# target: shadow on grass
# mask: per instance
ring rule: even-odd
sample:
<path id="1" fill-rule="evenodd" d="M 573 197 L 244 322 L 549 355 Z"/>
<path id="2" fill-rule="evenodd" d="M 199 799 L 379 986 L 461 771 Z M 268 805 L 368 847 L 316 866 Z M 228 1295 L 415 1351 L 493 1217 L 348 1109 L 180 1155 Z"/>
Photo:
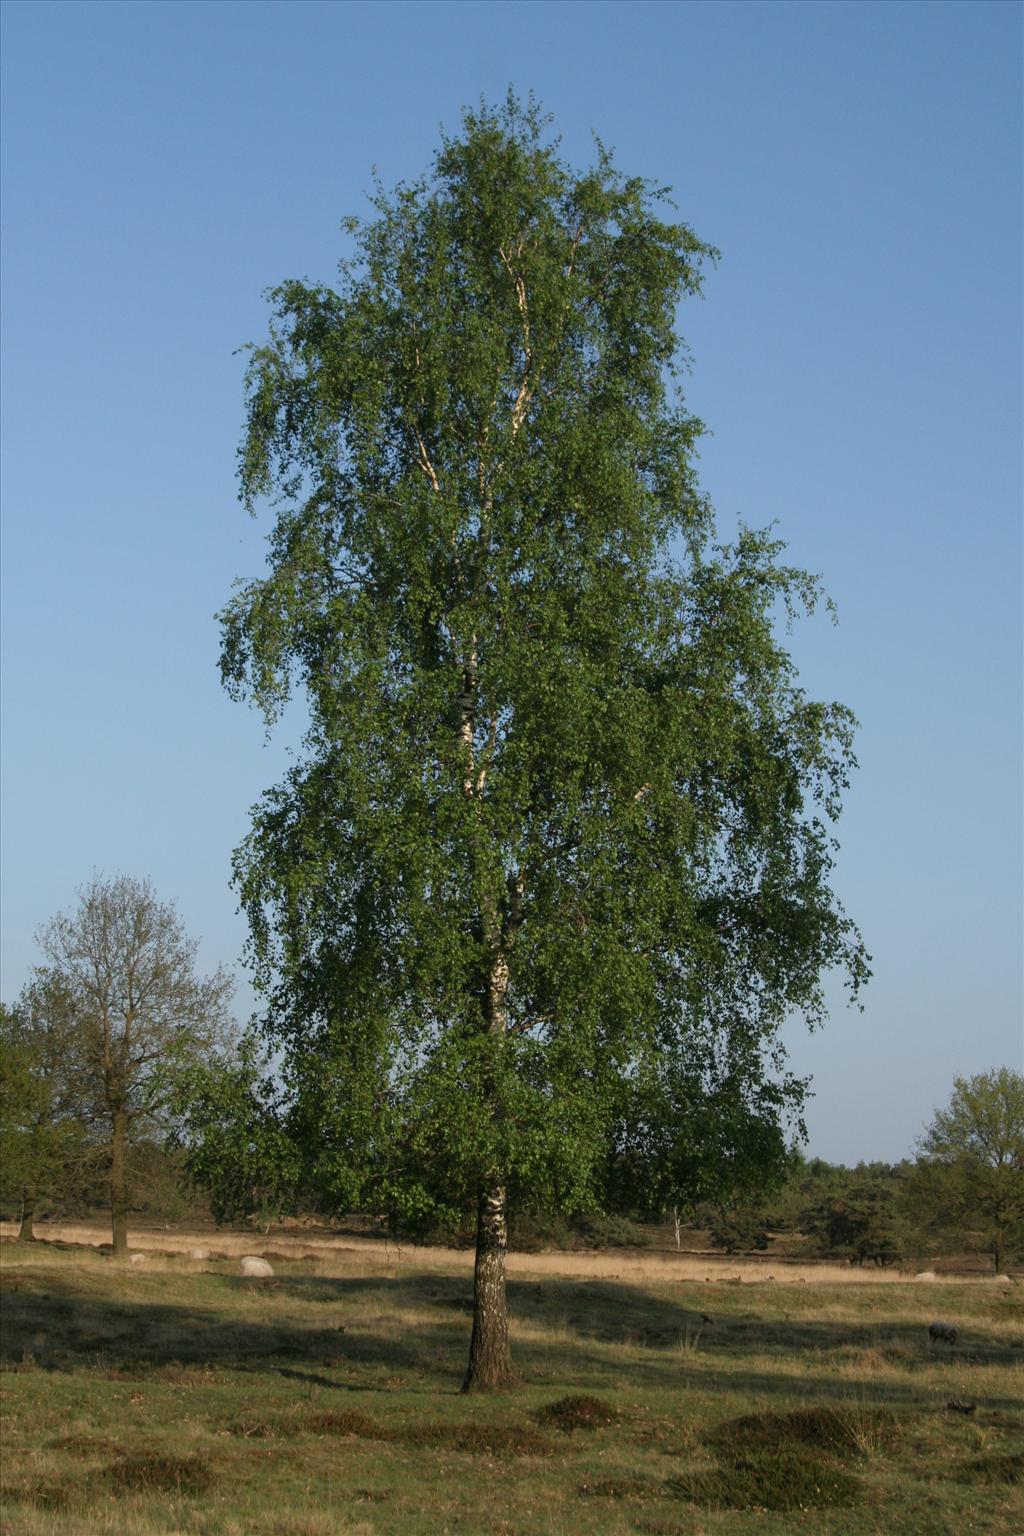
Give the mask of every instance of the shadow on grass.
<path id="1" fill-rule="evenodd" d="M 457 1392 L 467 1352 L 472 1304 L 471 1276 L 342 1277 L 280 1276 L 260 1294 L 261 1315 L 253 1317 L 234 1305 L 255 1295 L 252 1283 L 218 1274 L 192 1278 L 202 1305 L 97 1295 L 97 1272 L 46 1269 L 20 1273 L 5 1299 L 1 1361 L 18 1368 L 148 1375 L 196 1368 L 275 1373 L 313 1388 L 365 1391 L 380 1385 L 362 1374 L 354 1381 L 349 1367 L 373 1367 L 407 1390 Z M 622 1283 L 555 1278 L 539 1283 L 513 1279 L 508 1286 L 512 1316 L 526 1334 L 515 1342 L 515 1361 L 527 1385 L 572 1382 L 597 1387 L 675 1388 L 686 1383 L 703 1392 L 755 1392 L 767 1397 L 874 1393 L 893 1401 L 913 1398 L 933 1365 L 921 1326 L 784 1319 L 722 1313 L 712 1325 L 690 1306 Z M 835 1353 L 845 1350 L 892 1354 L 914 1373 L 908 1381 L 872 1380 L 870 1364 L 853 1380 L 835 1376 Z M 967 1348 L 981 1365 L 1019 1366 L 1019 1355 L 973 1326 Z M 988 1408 L 1019 1406 L 1017 1396 L 978 1398 Z M 609 1346 L 629 1346 L 629 1358 L 615 1357 Z M 305 1310 L 301 1321 L 289 1315 L 289 1306 Z M 967 1364 L 972 1356 L 950 1352 L 949 1357 Z M 110 1290 L 120 1278 L 111 1271 Z M 777 1368 L 764 1359 L 776 1354 Z"/>

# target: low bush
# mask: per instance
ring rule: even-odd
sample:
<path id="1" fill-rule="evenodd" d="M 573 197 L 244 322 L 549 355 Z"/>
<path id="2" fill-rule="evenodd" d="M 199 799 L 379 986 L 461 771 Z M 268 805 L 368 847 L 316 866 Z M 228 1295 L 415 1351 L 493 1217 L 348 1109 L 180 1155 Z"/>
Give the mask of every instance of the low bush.
<path id="1" fill-rule="evenodd" d="M 104 1475 L 106 1483 L 116 1491 L 145 1493 L 154 1492 L 191 1496 L 206 1492 L 214 1481 L 212 1469 L 202 1456 L 179 1457 L 157 1453 L 140 1453 L 122 1458 L 109 1466 Z"/>
<path id="2" fill-rule="evenodd" d="M 413 1444 L 442 1447 L 469 1454 L 532 1456 L 551 1456 L 553 1448 L 547 1438 L 531 1427 L 517 1424 L 451 1424 L 441 1422 L 414 1426 L 401 1437 Z"/>
<path id="3" fill-rule="evenodd" d="M 301 1428 L 318 1435 L 348 1436 L 372 1440 L 384 1440 L 393 1438 L 390 1431 L 375 1418 L 355 1410 L 325 1410 L 304 1418 Z"/>
<path id="4" fill-rule="evenodd" d="M 742 1416 L 722 1423 L 705 1436 L 706 1441 L 721 1455 L 732 1457 L 762 1450 L 809 1449 L 842 1456 L 895 1440 L 899 1423 L 887 1409 L 824 1405 L 781 1414 L 769 1412 Z"/>
<path id="5" fill-rule="evenodd" d="M 117 1441 L 109 1438 L 82 1434 L 62 1436 L 50 1442 L 50 1448 L 62 1451 L 67 1454 L 78 1458 L 107 1457 L 121 1453 L 123 1448 Z"/>
<path id="6" fill-rule="evenodd" d="M 666 1487 L 674 1495 L 705 1506 L 778 1511 L 822 1508 L 852 1504 L 860 1496 L 859 1480 L 842 1468 L 814 1453 L 791 1448 L 762 1450 L 720 1461 L 716 1467 L 695 1472 L 669 1482 Z"/>
<path id="7" fill-rule="evenodd" d="M 955 1480 L 964 1483 L 1001 1484 L 1018 1484 L 1024 1482 L 1024 1452 L 987 1454 L 960 1465 L 953 1474 Z"/>
<path id="8" fill-rule="evenodd" d="M 577 1429 L 591 1430 L 617 1423 L 619 1416 L 615 1409 L 600 1399 L 585 1395 L 572 1395 L 561 1399 L 539 1410 L 536 1417 L 542 1423 L 551 1425 L 565 1433 L 571 1433 Z"/>
<path id="9" fill-rule="evenodd" d="M 249 1439 L 282 1438 L 295 1435 L 298 1428 L 294 1420 L 277 1417 L 265 1417 L 258 1415 L 249 1415 L 235 1421 L 228 1426 L 228 1432 L 237 1437 Z"/>
<path id="10" fill-rule="evenodd" d="M 617 1499 L 629 1499 L 648 1500 L 663 1497 L 665 1491 L 662 1485 L 652 1479 L 646 1478 L 620 1476 L 601 1478 L 591 1483 L 583 1484 L 578 1490 L 580 1497 L 595 1497 Z"/>

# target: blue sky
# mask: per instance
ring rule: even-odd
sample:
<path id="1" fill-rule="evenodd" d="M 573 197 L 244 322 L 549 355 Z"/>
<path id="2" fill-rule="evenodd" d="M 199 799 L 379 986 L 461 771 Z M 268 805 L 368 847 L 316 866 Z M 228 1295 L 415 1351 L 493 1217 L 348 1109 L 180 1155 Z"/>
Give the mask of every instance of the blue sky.
<path id="1" fill-rule="evenodd" d="M 266 745 L 260 720 L 220 692 L 215 617 L 236 577 L 260 571 L 264 532 L 235 503 L 234 457 L 241 421 L 241 346 L 266 331 L 265 287 L 287 276 L 334 277 L 344 214 L 363 212 L 373 165 L 387 185 L 420 172 L 463 105 L 532 89 L 553 115 L 568 159 L 587 162 L 596 131 L 624 169 L 672 185 L 682 216 L 724 253 L 701 302 L 684 306 L 679 324 L 694 354 L 688 402 L 709 425 L 701 471 L 724 530 L 776 520 L 794 561 L 821 573 L 841 616 L 802 625 L 791 641 L 809 692 L 846 701 L 860 716 L 859 771 L 840 830 L 839 888 L 875 959 L 863 1015 L 836 1005 L 826 1030 L 790 1032 L 794 1065 L 814 1078 L 809 1150 L 842 1161 L 904 1156 L 957 1075 L 1024 1062 L 1022 1019 L 1021 417 L 1022 413 L 1021 8 L 1012 3 L 616 4 L 49 3 L 8 0 L 3 9 L 3 945 L 0 996 L 13 999 L 36 957 L 32 935 L 96 871 L 148 875 L 200 938 L 203 963 L 236 966 L 245 934 L 227 878 L 252 802 L 286 767 L 287 735 Z"/>

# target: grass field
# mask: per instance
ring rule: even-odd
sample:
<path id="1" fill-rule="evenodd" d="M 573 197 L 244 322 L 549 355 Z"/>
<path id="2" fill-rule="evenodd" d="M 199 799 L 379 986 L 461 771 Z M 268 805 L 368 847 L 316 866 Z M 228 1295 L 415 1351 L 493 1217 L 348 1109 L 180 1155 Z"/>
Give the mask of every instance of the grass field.
<path id="1" fill-rule="evenodd" d="M 554 1255 L 519 1260 L 510 1282 L 515 1358 L 523 1383 L 514 1393 L 482 1399 L 458 1395 L 468 1347 L 472 1279 L 463 1257 L 341 1249 L 295 1258 L 251 1237 L 239 1240 L 249 1252 L 270 1251 L 274 1281 L 243 1282 L 234 1256 L 207 1263 L 153 1253 L 138 1267 L 120 1270 L 90 1248 L 3 1244 L 3 1530 L 11 1536 L 43 1532 L 267 1536 L 414 1536 L 450 1532 L 504 1536 L 828 1532 L 838 1536 L 1024 1531 L 1024 1288 L 996 1284 L 744 1283 L 682 1279 L 666 1263 L 602 1274 L 560 1273 Z M 963 1330 L 955 1347 L 929 1345 L 926 1326 L 935 1317 Z"/>

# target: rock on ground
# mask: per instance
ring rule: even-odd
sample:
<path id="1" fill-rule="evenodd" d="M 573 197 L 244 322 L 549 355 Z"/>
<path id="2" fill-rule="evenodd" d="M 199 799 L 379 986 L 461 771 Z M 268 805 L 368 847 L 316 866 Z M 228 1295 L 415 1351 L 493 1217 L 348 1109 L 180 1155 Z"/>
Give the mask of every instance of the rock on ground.
<path id="1" fill-rule="evenodd" d="M 265 1278 L 272 1277 L 274 1272 L 269 1262 L 259 1256 L 243 1256 L 240 1262 L 240 1273 L 243 1277 L 254 1278 Z"/>

